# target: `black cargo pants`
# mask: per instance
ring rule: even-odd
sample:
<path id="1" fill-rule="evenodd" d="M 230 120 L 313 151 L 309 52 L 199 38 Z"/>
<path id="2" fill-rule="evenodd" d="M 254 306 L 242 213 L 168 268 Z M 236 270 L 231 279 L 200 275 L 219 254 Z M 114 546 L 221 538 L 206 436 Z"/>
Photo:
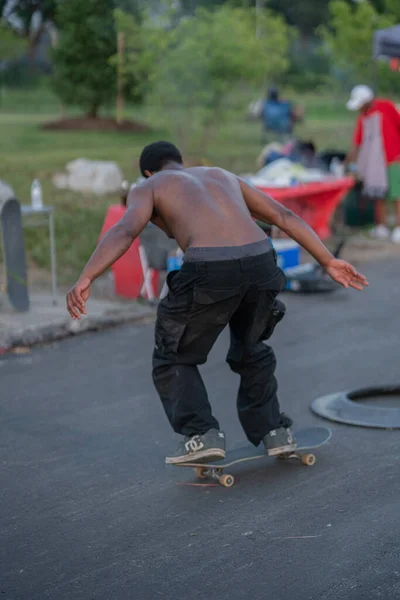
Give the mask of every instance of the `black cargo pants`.
<path id="1" fill-rule="evenodd" d="M 273 350 L 261 341 L 270 337 L 276 323 L 283 316 L 284 305 L 274 299 L 285 286 L 285 276 L 278 267 L 274 250 L 256 256 L 223 261 L 185 262 L 180 271 L 173 271 L 168 276 L 169 294 L 159 303 L 155 331 L 155 348 L 153 356 L 153 381 L 162 401 L 167 416 L 175 432 L 189 436 L 204 433 L 212 428 L 219 429 L 219 424 L 213 416 L 206 390 L 197 366 L 205 363 L 209 352 L 223 329 L 229 324 L 231 340 L 227 360 L 232 370 L 240 376 L 240 385 L 237 400 L 237 408 L 240 421 L 249 441 L 257 445 L 268 432 L 285 424 L 285 417 L 280 414 L 275 375 L 276 360 Z"/>

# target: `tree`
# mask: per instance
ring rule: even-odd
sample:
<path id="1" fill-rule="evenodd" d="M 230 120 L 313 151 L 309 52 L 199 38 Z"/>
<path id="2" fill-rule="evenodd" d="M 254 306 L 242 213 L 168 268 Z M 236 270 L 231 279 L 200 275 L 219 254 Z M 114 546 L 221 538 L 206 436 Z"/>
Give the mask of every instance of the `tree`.
<path id="1" fill-rule="evenodd" d="M 225 5 L 237 8 L 255 8 L 257 2 L 277 14 L 283 15 L 287 23 L 298 28 L 303 37 L 314 37 L 315 29 L 321 25 L 325 24 L 329 18 L 329 6 L 330 0 L 181 0 L 178 2 L 175 0 L 174 4 L 179 9 L 182 14 L 194 14 L 198 8 L 203 8 L 212 9 L 218 6 Z M 397 14 L 400 19 L 400 3 L 396 0 L 371 0 L 372 6 L 380 13 L 388 12 L 391 14 Z M 357 0 L 344 0 L 350 5 Z M 161 4 L 164 0 L 158 0 L 155 4 Z M 128 2 L 132 0 L 124 0 Z"/>
<path id="2" fill-rule="evenodd" d="M 224 4 L 228 4 L 228 0 L 186 0 L 186 2 L 183 0 L 181 3 L 181 9 L 182 13 L 187 14 L 195 14 L 196 10 L 200 8 L 204 8 L 210 10 L 214 9 Z"/>
<path id="3" fill-rule="evenodd" d="M 350 5 L 344 0 L 332 0 L 329 6 L 331 17 L 329 27 L 320 27 L 319 33 L 325 43 L 326 47 L 332 58 L 335 66 L 350 74 L 354 80 L 371 85 L 375 87 L 380 87 L 382 91 L 389 91 L 393 86 L 400 88 L 399 76 L 392 74 L 385 63 L 374 63 L 372 58 L 373 36 L 376 30 L 393 25 L 396 21 L 395 16 L 388 14 L 379 14 L 371 3 L 367 1 L 356 4 Z"/>
<path id="4" fill-rule="evenodd" d="M 13 59 L 18 57 L 22 50 L 23 44 L 21 40 L 18 36 L 7 24 L 0 20 L 0 62 Z"/>
<path id="5" fill-rule="evenodd" d="M 194 14 L 196 10 L 200 7 L 212 9 L 218 6 L 224 5 L 236 8 L 255 8 L 257 4 L 264 6 L 275 13 L 283 16 L 288 24 L 297 27 L 303 36 L 313 36 L 316 27 L 326 22 L 329 15 L 329 0 L 264 0 L 264 2 L 255 0 L 181 0 L 180 7 L 183 14 Z"/>
<path id="6" fill-rule="evenodd" d="M 383 10 L 387 13 L 394 16 L 396 20 L 397 24 L 400 20 L 400 4 L 398 0 L 382 0 L 383 4 L 384 2 Z"/>
<path id="7" fill-rule="evenodd" d="M 273 10 L 284 15 L 286 20 L 290 25 L 294 25 L 298 28 L 302 35 L 308 37 L 313 36 L 316 27 L 326 22 L 329 16 L 329 0 L 268 0 L 268 6 Z"/>
<path id="8" fill-rule="evenodd" d="M 242 83 L 259 85 L 265 82 L 267 78 L 282 74 L 288 67 L 287 53 L 289 36 L 288 28 L 281 18 L 264 12 L 262 22 L 264 34 L 263 39 L 256 39 L 256 23 L 254 11 L 223 6 L 213 11 L 198 9 L 193 17 L 181 20 L 178 26 L 171 34 L 168 49 L 160 55 L 155 75 L 154 88 L 154 101 L 162 104 L 163 112 L 175 129 L 175 134 L 184 149 L 190 136 L 192 142 L 197 138 L 198 145 L 203 150 L 217 124 L 223 117 L 227 97 Z"/>
<path id="9" fill-rule="evenodd" d="M 94 118 L 98 115 L 99 108 L 115 96 L 116 77 L 114 68 L 110 63 L 110 57 L 116 53 L 116 35 L 113 12 L 115 7 L 113 0 L 69 0 L 58 4 L 57 19 L 61 26 L 58 43 L 54 51 L 54 59 L 55 73 L 53 83 L 56 94 L 67 105 L 80 105 L 86 112 L 87 116 Z"/>
<path id="10" fill-rule="evenodd" d="M 126 14 L 132 15 L 136 19 L 140 20 L 143 12 L 149 0 L 116 0 L 116 7 L 122 11 Z"/>
<path id="11" fill-rule="evenodd" d="M 167 33 L 154 26 L 144 13 L 138 12 L 129 14 L 118 8 L 114 12 L 116 32 L 123 46 L 122 51 L 111 57 L 110 64 L 116 69 L 118 76 L 120 91 L 125 99 L 134 103 L 141 102 L 149 87 L 156 59 L 156 53 L 161 50 L 162 41 L 167 39 Z"/>
<path id="12" fill-rule="evenodd" d="M 3 16 L 5 20 L 12 29 L 27 40 L 29 44 L 29 56 L 33 58 L 42 35 L 47 27 L 54 22 L 57 0 L 0 0 L 0 16 Z"/>

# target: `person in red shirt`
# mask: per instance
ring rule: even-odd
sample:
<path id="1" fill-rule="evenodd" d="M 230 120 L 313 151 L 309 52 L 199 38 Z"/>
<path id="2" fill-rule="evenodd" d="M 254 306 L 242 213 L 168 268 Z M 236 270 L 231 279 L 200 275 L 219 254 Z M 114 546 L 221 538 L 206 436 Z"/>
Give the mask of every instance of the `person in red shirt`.
<path id="1" fill-rule="evenodd" d="M 376 98 L 371 88 L 364 85 L 357 85 L 352 91 L 346 107 L 350 110 L 360 112 L 356 125 L 353 138 L 353 146 L 346 159 L 346 163 L 357 162 L 357 169 L 362 178 L 365 195 L 375 199 L 375 227 L 372 233 L 377 237 L 382 239 L 390 237 L 390 231 L 386 224 L 387 202 L 395 203 L 396 209 L 396 226 L 392 233 L 392 241 L 400 244 L 400 114 L 395 105 L 390 101 Z"/>

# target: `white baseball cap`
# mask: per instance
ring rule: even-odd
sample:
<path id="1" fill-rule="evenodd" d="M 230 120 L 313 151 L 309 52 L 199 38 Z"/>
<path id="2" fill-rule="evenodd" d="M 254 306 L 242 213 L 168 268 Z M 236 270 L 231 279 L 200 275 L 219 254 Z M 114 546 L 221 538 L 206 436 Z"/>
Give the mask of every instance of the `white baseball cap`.
<path id="1" fill-rule="evenodd" d="M 357 111 L 361 109 L 364 105 L 371 101 L 374 97 L 374 93 L 371 88 L 365 85 L 357 85 L 352 89 L 349 100 L 346 105 L 349 110 L 353 111 Z"/>

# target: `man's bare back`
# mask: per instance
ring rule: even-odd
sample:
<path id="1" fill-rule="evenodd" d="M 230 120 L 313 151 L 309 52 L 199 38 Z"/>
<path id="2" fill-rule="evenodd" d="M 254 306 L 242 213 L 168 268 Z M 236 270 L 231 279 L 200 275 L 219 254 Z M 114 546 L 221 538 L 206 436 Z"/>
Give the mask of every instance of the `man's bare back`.
<path id="1" fill-rule="evenodd" d="M 252 218 L 243 196 L 238 177 L 219 168 L 194 167 L 186 169 L 163 171 L 145 181 L 142 185 L 144 189 L 150 188 L 153 197 L 154 209 L 152 220 L 167 232 L 169 236 L 175 239 L 182 250 L 192 247 L 203 247 L 238 246 L 262 240 L 266 236 Z"/>

